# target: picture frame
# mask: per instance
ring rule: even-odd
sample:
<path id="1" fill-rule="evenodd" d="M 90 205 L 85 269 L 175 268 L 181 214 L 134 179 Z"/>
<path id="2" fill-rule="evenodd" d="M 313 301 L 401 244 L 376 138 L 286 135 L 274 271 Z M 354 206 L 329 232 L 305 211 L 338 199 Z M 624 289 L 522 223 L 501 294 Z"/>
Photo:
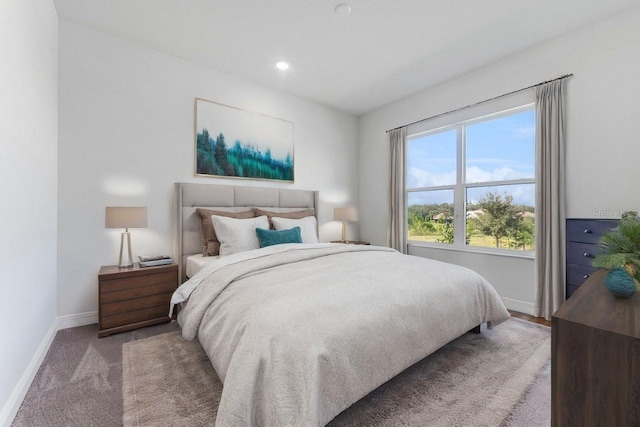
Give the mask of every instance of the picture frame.
<path id="1" fill-rule="evenodd" d="M 248 179 L 257 180 L 272 180 L 294 183 L 294 123 L 290 121 L 195 97 L 195 176 Z"/>

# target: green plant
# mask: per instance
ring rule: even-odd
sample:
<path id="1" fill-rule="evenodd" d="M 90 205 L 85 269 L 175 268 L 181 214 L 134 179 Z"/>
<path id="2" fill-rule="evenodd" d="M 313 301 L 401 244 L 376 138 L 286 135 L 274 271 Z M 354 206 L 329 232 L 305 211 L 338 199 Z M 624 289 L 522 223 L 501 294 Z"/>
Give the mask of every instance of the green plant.
<path id="1" fill-rule="evenodd" d="M 602 252 L 595 257 L 592 264 L 594 267 L 610 269 L 618 267 L 623 267 L 634 280 L 637 288 L 640 289 L 640 218 L 636 211 L 627 211 L 622 214 L 618 227 L 609 231 L 603 235 L 599 242 Z"/>

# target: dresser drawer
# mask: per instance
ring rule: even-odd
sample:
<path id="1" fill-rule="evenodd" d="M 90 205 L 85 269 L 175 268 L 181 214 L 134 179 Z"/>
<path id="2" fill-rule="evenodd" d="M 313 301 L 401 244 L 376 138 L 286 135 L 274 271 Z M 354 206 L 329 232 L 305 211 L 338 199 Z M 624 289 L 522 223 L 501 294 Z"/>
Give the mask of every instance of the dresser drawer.
<path id="1" fill-rule="evenodd" d="M 568 219 L 566 224 L 567 226 L 567 242 L 577 242 L 597 244 L 604 233 L 611 229 L 616 227 L 618 222 L 617 220 L 600 220 L 578 219 Z"/>
<path id="2" fill-rule="evenodd" d="M 597 269 L 593 267 L 589 267 L 575 264 L 568 263 L 566 275 L 567 275 L 567 285 L 579 286 L 594 273 Z"/>
<path id="3" fill-rule="evenodd" d="M 567 242 L 567 263 L 576 264 L 584 266 L 591 267 L 592 266 L 592 262 L 596 255 L 601 252 L 601 251 L 598 245 L 585 243 L 573 242 Z"/>

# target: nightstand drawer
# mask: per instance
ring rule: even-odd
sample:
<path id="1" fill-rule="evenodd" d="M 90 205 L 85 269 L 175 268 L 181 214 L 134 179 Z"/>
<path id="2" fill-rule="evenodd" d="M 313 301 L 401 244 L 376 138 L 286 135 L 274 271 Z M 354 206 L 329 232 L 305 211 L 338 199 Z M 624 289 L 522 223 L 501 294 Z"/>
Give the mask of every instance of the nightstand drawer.
<path id="1" fill-rule="evenodd" d="M 170 291 L 169 293 L 152 295 L 139 298 L 135 298 L 124 301 L 119 301 L 111 303 L 103 303 L 101 306 L 101 315 L 108 316 L 119 313 L 124 313 L 150 307 L 153 307 L 159 305 L 163 305 L 168 313 L 168 310 L 172 293 Z"/>
<path id="2" fill-rule="evenodd" d="M 109 303 L 143 297 L 152 295 L 156 295 L 160 293 L 172 293 L 176 288 L 176 284 L 172 281 L 168 282 L 160 283 L 154 286 L 135 287 L 112 292 L 101 292 L 100 299 L 102 303 Z"/>
<path id="3" fill-rule="evenodd" d="M 128 325 L 146 321 L 152 319 L 157 319 L 166 318 L 166 321 L 170 321 L 168 314 L 168 305 L 162 305 L 160 306 L 156 306 L 134 311 L 107 316 L 101 316 L 100 323 L 101 329 L 105 329 Z"/>
<path id="4" fill-rule="evenodd" d="M 177 287 L 177 276 L 175 271 L 167 271 L 165 272 L 160 272 L 143 275 L 138 275 L 130 277 L 121 277 L 110 279 L 101 279 L 100 293 L 104 294 L 108 292 L 112 292 L 140 287 L 163 285 L 169 283 L 175 288 Z"/>

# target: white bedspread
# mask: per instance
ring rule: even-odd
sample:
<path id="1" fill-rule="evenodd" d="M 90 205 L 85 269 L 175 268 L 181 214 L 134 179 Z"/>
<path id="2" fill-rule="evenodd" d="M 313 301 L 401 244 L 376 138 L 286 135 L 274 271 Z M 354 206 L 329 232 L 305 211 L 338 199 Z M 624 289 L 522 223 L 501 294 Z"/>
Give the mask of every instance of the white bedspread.
<path id="1" fill-rule="evenodd" d="M 468 269 L 450 264 L 401 254 L 388 248 L 348 245 L 282 245 L 238 254 L 238 260 L 228 256 L 222 267 L 208 267 L 178 289 L 174 302 L 186 301 L 178 319 L 185 339 L 198 338 L 224 385 L 216 422 L 216 426 L 319 426 L 327 423 L 347 407 L 400 372 L 479 324 L 490 321 L 498 323 L 507 319 L 509 314 L 494 289 L 482 277 Z"/>

